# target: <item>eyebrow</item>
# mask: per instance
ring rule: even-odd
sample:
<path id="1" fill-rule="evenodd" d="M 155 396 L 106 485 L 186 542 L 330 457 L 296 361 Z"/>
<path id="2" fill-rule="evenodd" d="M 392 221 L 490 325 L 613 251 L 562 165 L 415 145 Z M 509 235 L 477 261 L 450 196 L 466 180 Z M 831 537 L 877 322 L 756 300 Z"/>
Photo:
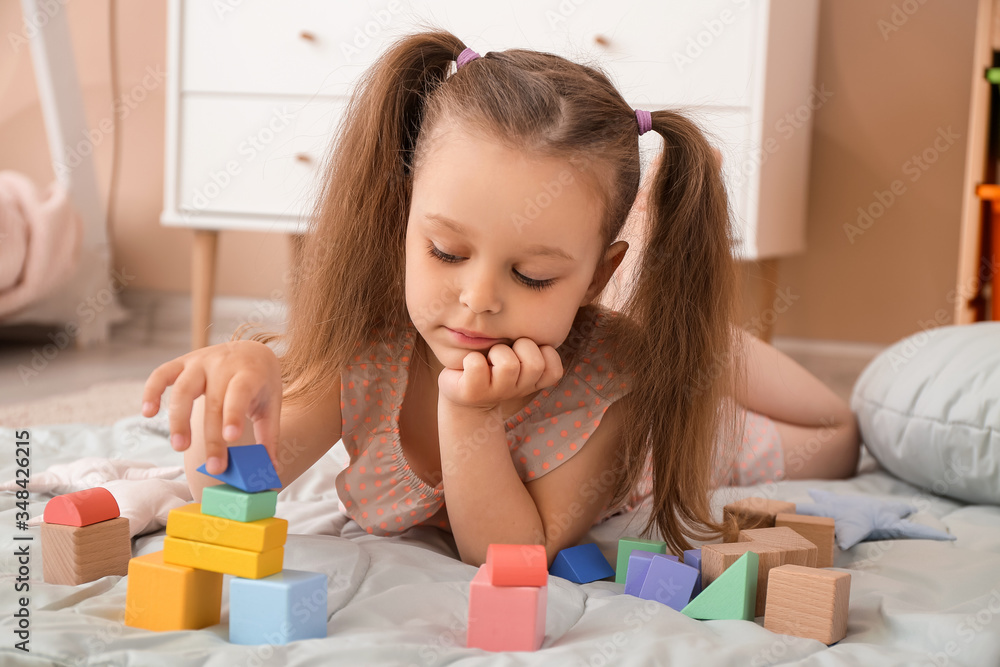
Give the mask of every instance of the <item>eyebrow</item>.
<path id="1" fill-rule="evenodd" d="M 523 250 L 526 254 L 534 256 L 547 256 L 555 258 L 567 260 L 573 262 L 575 258 L 560 248 L 538 244 L 526 246 Z M 467 232 L 465 228 L 455 221 L 439 214 L 427 214 L 425 217 L 432 226 L 445 228 L 459 235 L 467 236 Z"/>

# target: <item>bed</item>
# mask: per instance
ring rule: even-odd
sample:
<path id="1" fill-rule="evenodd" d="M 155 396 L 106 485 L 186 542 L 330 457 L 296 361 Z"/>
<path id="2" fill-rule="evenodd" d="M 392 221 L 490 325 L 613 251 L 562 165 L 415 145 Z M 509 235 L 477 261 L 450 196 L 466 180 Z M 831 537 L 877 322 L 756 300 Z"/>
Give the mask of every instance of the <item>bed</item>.
<path id="1" fill-rule="evenodd" d="M 328 574 L 328 637 L 278 646 L 243 646 L 228 643 L 228 579 L 223 589 L 222 623 L 199 631 L 156 633 L 123 625 L 127 578 L 112 576 L 74 587 L 44 584 L 38 527 L 17 531 L 13 493 L 0 494 L 0 525 L 4 545 L 1 664 L 36 665 L 350 665 L 521 664 L 627 665 L 670 664 L 757 665 L 1000 665 L 1000 507 L 970 504 L 929 495 L 883 471 L 867 454 L 856 478 L 842 481 L 784 481 L 767 487 L 720 488 L 713 499 L 717 511 L 736 498 L 758 495 L 809 503 L 809 488 L 911 502 L 920 509 L 911 519 L 952 533 L 954 541 L 900 540 L 865 542 L 835 555 L 835 566 L 852 574 L 847 638 L 832 646 L 767 631 L 762 621 L 695 621 L 665 606 L 623 594 L 623 586 L 606 580 L 583 585 L 549 576 L 545 642 L 538 652 L 500 654 L 464 647 L 469 584 L 477 569 L 457 559 L 453 541 L 437 528 L 419 528 L 389 539 L 366 534 L 340 510 L 332 479 L 346 457 L 339 443 L 318 465 L 280 494 L 276 515 L 290 521 L 284 567 Z M 168 445 L 166 416 L 128 416 L 111 425 L 59 424 L 30 428 L 30 467 L 36 477 L 48 468 L 90 457 L 108 460 L 105 477 L 124 474 L 133 461 L 154 466 L 179 482 L 181 459 Z M 12 547 L 15 536 L 31 535 L 28 594 L 30 653 L 15 649 L 17 621 L 12 612 L 18 567 Z M 642 507 L 634 514 L 619 515 L 592 529 L 588 536 L 614 564 L 618 537 L 638 534 Z M 133 556 L 160 550 L 166 532 L 155 521 L 133 540 Z M 30 497 L 30 514 L 39 516 L 52 493 L 35 492 Z M 14 480 L 16 463 L 12 454 L 0 462 L 0 480 Z M 0 436 L 13 454 L 17 431 L 3 427 Z M 78 485 L 94 486 L 100 478 L 78 480 Z M 178 492 L 175 505 L 187 502 Z"/>

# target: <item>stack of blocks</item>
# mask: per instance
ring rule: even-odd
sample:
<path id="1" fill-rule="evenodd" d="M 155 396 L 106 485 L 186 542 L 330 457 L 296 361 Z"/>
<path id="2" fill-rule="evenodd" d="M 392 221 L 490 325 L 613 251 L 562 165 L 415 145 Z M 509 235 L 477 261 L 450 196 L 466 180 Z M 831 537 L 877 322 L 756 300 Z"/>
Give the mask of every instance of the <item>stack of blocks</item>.
<path id="1" fill-rule="evenodd" d="M 219 623 L 221 613 L 222 575 L 232 575 L 229 588 L 229 639 L 234 644 L 283 644 L 300 639 L 326 637 L 327 607 L 327 579 L 326 574 L 283 569 L 284 546 L 287 536 L 287 520 L 274 517 L 280 481 L 262 444 L 229 448 L 227 469 L 220 475 L 210 475 L 225 483 L 203 489 L 202 500 L 170 511 L 163 550 L 130 560 L 125 623 L 130 626 L 159 631 L 202 628 Z M 198 470 L 208 475 L 203 464 Z"/>
<path id="2" fill-rule="evenodd" d="M 544 639 L 547 596 L 547 559 L 545 548 L 539 545 L 489 544 L 486 560 L 470 583 L 467 646 L 492 651 L 534 651 L 540 647 Z"/>
<path id="3" fill-rule="evenodd" d="M 119 506 L 111 493 L 101 486 L 55 497 L 46 504 L 41 529 L 44 581 L 51 584 L 74 585 L 90 582 L 105 576 L 122 576 L 126 574 L 131 552 L 131 543 L 128 519 L 120 516 Z"/>
<path id="4" fill-rule="evenodd" d="M 683 564 L 674 556 L 666 555 L 666 543 L 625 537 L 620 541 L 616 581 L 625 584 L 625 593 L 662 602 L 693 618 L 704 620 L 739 619 L 752 621 L 756 616 L 765 615 L 764 627 L 775 632 L 817 639 L 831 645 L 845 636 L 850 587 L 850 574 L 829 569 L 833 565 L 834 519 L 795 515 L 795 504 L 758 498 L 749 498 L 724 507 L 725 519 L 759 527 L 741 530 L 725 543 L 705 545 L 701 550 L 685 551 Z M 691 571 L 699 572 L 700 581 L 694 582 Z"/>

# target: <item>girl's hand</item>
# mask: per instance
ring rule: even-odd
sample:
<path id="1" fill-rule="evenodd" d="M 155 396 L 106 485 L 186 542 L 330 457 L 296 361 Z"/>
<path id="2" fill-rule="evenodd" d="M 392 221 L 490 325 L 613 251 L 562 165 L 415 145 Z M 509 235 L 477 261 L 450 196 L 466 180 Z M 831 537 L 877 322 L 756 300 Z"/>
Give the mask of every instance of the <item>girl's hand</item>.
<path id="1" fill-rule="evenodd" d="M 273 461 L 278 441 L 282 386 L 280 365 L 274 352 L 262 343 L 246 340 L 230 342 L 198 349 L 159 366 L 151 373 L 144 386 L 142 414 L 150 418 L 159 411 L 160 398 L 167 386 L 174 385 L 170 398 L 169 415 L 172 447 L 178 451 L 187 450 L 191 443 L 190 425 L 193 402 L 201 395 L 205 395 L 204 429 L 206 468 L 211 474 L 219 474 L 225 470 L 227 463 L 226 441 L 231 442 L 241 437 L 245 416 L 253 422 L 255 441 L 264 445 Z"/>
<path id="2" fill-rule="evenodd" d="M 464 357 L 462 370 L 445 368 L 438 374 L 439 396 L 455 405 L 489 412 L 500 406 L 503 402 L 526 396 L 543 388 L 557 383 L 564 374 L 560 356 L 553 346 L 545 345 L 540 347 L 528 337 L 515 340 L 513 347 L 502 344 L 493 345 L 487 353 L 489 361 L 481 352 L 472 351 Z"/>

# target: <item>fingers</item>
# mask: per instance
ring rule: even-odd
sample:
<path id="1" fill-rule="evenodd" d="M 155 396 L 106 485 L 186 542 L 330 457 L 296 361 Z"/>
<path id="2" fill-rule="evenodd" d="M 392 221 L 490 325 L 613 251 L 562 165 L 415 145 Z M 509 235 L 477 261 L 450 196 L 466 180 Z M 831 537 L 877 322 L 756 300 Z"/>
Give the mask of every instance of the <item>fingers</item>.
<path id="1" fill-rule="evenodd" d="M 491 396 L 498 400 L 509 398 L 511 392 L 516 391 L 521 370 L 521 361 L 516 353 L 509 346 L 502 344 L 492 346 L 488 353 L 489 358 L 492 363 L 492 379 L 488 378 L 488 387 Z M 520 341 L 526 339 L 520 339 L 514 343 L 516 347 Z"/>
<path id="2" fill-rule="evenodd" d="M 221 380 L 210 380 L 205 390 L 204 433 L 204 443 L 206 459 L 206 471 L 212 474 L 220 474 L 225 471 L 228 458 L 227 451 L 228 447 L 222 435 L 223 411 L 226 400 L 226 388 L 228 384 L 228 377 Z"/>
<path id="3" fill-rule="evenodd" d="M 180 451 L 187 449 L 191 442 L 190 424 L 193 401 L 204 392 L 206 379 L 204 373 L 199 370 L 188 369 L 175 380 L 170 396 L 169 413 L 169 421 L 171 437 L 171 445 L 175 450 Z"/>
<path id="4" fill-rule="evenodd" d="M 553 347 L 549 345 L 545 345 L 540 348 L 540 353 L 544 359 L 545 369 L 537 384 L 538 389 L 557 384 L 562 378 L 564 374 L 564 370 L 560 356 L 557 350 Z"/>
<path id="5" fill-rule="evenodd" d="M 537 391 L 541 386 L 540 381 L 546 369 L 546 360 L 538 346 L 535 342 L 527 338 L 521 338 L 514 342 L 513 350 L 520 361 L 520 376 L 518 380 L 517 389 L 526 393 Z"/>
<path id="6" fill-rule="evenodd" d="M 141 413 L 147 417 L 152 417 L 159 412 L 161 397 L 167 386 L 172 385 L 185 367 L 177 358 L 161 365 L 154 370 L 147 379 L 142 394 L 142 404 Z"/>

